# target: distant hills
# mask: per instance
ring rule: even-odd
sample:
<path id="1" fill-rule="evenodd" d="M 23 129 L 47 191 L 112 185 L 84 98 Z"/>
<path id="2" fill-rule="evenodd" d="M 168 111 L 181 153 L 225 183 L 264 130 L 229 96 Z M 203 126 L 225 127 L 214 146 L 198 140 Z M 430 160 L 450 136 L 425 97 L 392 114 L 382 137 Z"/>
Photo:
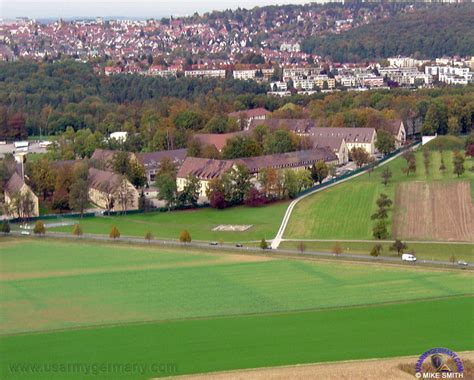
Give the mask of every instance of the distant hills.
<path id="1" fill-rule="evenodd" d="M 462 5 L 440 6 L 434 6 L 427 9 L 417 9 L 411 13 L 395 15 L 395 17 L 365 25 L 340 34 L 329 34 L 311 37 L 302 42 L 303 51 L 323 56 L 331 57 L 333 61 L 344 62 L 357 61 L 401 55 L 412 56 L 420 58 L 434 58 L 446 55 L 450 56 L 455 55 L 465 56 L 474 55 L 474 4 L 464 4 Z"/>

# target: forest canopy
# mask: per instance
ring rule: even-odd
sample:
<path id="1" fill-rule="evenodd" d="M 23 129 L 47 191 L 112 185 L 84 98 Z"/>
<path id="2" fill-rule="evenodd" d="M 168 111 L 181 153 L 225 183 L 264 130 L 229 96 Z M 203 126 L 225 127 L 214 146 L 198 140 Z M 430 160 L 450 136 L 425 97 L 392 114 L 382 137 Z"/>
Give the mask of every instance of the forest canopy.
<path id="1" fill-rule="evenodd" d="M 333 61 L 342 62 L 354 62 L 368 59 L 385 58 L 399 55 L 430 59 L 446 55 L 451 56 L 456 55 L 465 56 L 474 55 L 474 30 L 473 26 L 474 14 L 474 6 L 470 4 L 442 7 L 436 6 L 425 9 L 418 9 L 406 14 L 399 14 L 392 18 L 375 22 L 338 34 L 328 34 L 311 37 L 302 41 L 302 51 L 326 57 L 331 57 Z"/>

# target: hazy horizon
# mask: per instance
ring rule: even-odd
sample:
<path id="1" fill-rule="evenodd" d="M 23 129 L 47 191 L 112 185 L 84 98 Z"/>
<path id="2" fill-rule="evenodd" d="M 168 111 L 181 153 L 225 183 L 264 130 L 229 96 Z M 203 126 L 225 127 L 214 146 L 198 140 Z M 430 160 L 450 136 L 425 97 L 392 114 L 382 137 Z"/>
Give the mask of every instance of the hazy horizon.
<path id="1" fill-rule="evenodd" d="M 213 0 L 197 1 L 145 0 L 126 1 L 122 0 L 49 0 L 42 1 L 25 0 L 0 0 L 0 18 L 7 19 L 13 19 L 17 17 L 26 17 L 39 19 L 54 18 L 82 18 L 107 17 L 154 18 L 172 16 L 182 16 L 191 15 L 196 12 L 201 13 L 218 10 L 241 8 L 252 8 L 256 6 L 290 4 L 303 4 L 313 2 L 325 2 L 320 0 L 313 1 L 303 0 L 227 0 L 221 1 Z"/>

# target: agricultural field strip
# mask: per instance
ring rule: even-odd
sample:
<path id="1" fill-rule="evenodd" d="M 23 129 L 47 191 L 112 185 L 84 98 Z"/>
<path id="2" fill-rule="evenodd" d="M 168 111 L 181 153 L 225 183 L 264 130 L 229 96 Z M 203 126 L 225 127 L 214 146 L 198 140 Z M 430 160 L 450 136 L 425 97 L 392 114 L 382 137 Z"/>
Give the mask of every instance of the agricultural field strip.
<path id="1" fill-rule="evenodd" d="M 40 260 L 41 255 L 49 253 L 50 245 L 44 242 L 34 245 L 40 252 L 22 253 L 14 257 L 13 262 L 8 262 L 8 255 L 2 255 L 2 271 L 14 279 L 2 281 L 3 304 L 7 303 L 10 314 L 3 312 L 6 330 L 38 330 L 61 327 L 61 315 L 85 302 L 93 306 L 89 313 L 69 322 L 77 325 L 121 323 L 130 321 L 161 320 L 232 315 L 283 312 L 290 310 L 308 310 L 402 301 L 436 297 L 456 296 L 470 294 L 465 288 L 463 278 L 473 278 L 466 272 L 409 268 L 371 267 L 371 269 L 347 263 L 321 262 L 279 259 L 269 260 L 260 256 L 207 254 L 208 265 L 203 265 L 199 254 L 193 253 L 169 254 L 154 252 L 145 248 L 133 251 L 131 247 L 117 247 L 113 245 L 98 245 L 100 250 L 97 257 L 92 254 L 87 255 L 92 245 L 79 246 L 81 251 L 62 252 L 63 244 L 53 244 L 56 248 L 56 254 L 51 253 L 47 260 L 56 262 L 56 267 L 52 268 Z M 133 260 L 157 260 L 161 258 L 174 261 L 162 267 L 149 268 L 143 263 L 137 269 L 124 268 L 122 261 Z M 134 313 L 122 314 L 120 322 L 113 318 L 104 319 L 93 311 L 99 304 L 102 309 L 108 305 L 118 312 L 133 309 Z M 17 279 L 32 273 L 50 273 L 55 271 L 61 275 L 61 289 L 57 289 L 54 284 L 58 284 L 58 277 Z M 46 309 L 59 318 L 57 322 L 45 326 L 40 317 Z M 90 267 L 104 267 L 110 264 L 110 272 L 86 273 Z M 401 299 L 396 289 L 400 287 L 410 287 L 410 292 Z M 380 291 L 372 297 L 361 296 L 376 285 Z M 139 295 L 149 298 L 148 304 L 142 305 L 133 298 Z M 63 299 L 77 299 L 73 305 L 56 303 Z M 183 287 L 183 279 L 191 279 L 196 285 Z M 370 284 L 360 280 L 370 271 Z M 28 318 L 13 318 L 15 311 L 21 315 L 30 314 Z M 121 294 L 120 288 L 124 289 L 127 299 L 115 298 Z M 228 261 L 215 266 L 215 257 Z M 345 291 L 345 297 L 334 297 L 336 292 Z M 353 276 L 349 279 L 343 274 L 350 269 Z M 28 250 L 28 245 L 20 244 L 17 248 Z M 74 271 L 65 276 L 64 267 Z M 25 263 L 26 268 L 18 271 L 20 263 Z M 174 311 L 162 310 L 173 304 Z M 192 263 L 181 262 L 191 259 L 197 264 L 193 267 Z M 101 287 L 97 288 L 92 285 L 100 281 Z M 79 294 L 76 289 L 86 289 Z"/>
<path id="2" fill-rule="evenodd" d="M 255 312 L 236 314 L 219 314 L 208 316 L 202 316 L 181 318 L 140 320 L 134 321 L 121 322 L 101 324 L 94 324 L 70 327 L 16 332 L 12 333 L 0 333 L 0 337 L 28 336 L 49 333 L 73 331 L 91 330 L 107 328 L 149 325 L 157 325 L 177 322 L 221 320 L 237 318 L 264 317 L 279 316 L 306 313 L 328 312 L 329 311 L 362 309 L 387 306 L 415 304 L 419 302 L 428 302 L 469 298 L 474 299 L 474 292 L 469 292 L 471 293 L 444 296 L 428 297 L 408 300 L 390 301 L 362 304 L 342 306 L 323 307 L 273 311 L 265 312 Z"/>

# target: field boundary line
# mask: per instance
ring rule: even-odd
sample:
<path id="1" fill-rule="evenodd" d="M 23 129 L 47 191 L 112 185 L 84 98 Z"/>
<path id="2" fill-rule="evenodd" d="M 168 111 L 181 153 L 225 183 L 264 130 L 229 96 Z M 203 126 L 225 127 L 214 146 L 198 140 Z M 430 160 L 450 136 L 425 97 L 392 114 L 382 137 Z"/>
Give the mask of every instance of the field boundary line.
<path id="1" fill-rule="evenodd" d="M 278 249 L 281 242 L 289 220 L 291 216 L 293 210 L 297 203 L 309 196 L 346 182 L 358 177 L 369 172 L 372 168 L 367 168 L 367 169 L 351 176 L 338 181 L 321 188 L 318 188 L 303 195 L 293 200 L 288 207 L 284 215 L 282 222 L 276 235 L 272 240 L 271 245 L 272 249 Z M 399 153 L 380 163 L 377 167 L 383 166 L 397 158 L 403 154 L 407 150 L 403 150 L 399 152 Z M 416 149 L 419 145 L 419 143 L 408 148 L 408 150 L 412 150 Z"/>
<path id="2" fill-rule="evenodd" d="M 36 330 L 14 333 L 0 334 L 0 338 L 13 336 L 26 335 L 55 333 L 73 331 L 120 327 L 134 326 L 154 324 L 162 324 L 176 322 L 196 321 L 218 319 L 245 318 L 285 315 L 303 313 L 322 312 L 340 310 L 358 309 L 370 307 L 379 307 L 394 305 L 400 305 L 411 304 L 421 302 L 430 302 L 440 300 L 444 300 L 468 298 L 474 298 L 474 293 L 462 293 L 452 295 L 416 298 L 411 300 L 403 300 L 387 301 L 376 303 L 372 303 L 341 306 L 333 306 L 314 308 L 287 310 L 281 310 L 265 312 L 230 314 L 220 314 L 209 316 L 199 316 L 195 317 L 153 320 L 134 321 L 122 322 L 118 322 L 107 324 L 87 325 L 64 328 L 40 330 Z"/>

